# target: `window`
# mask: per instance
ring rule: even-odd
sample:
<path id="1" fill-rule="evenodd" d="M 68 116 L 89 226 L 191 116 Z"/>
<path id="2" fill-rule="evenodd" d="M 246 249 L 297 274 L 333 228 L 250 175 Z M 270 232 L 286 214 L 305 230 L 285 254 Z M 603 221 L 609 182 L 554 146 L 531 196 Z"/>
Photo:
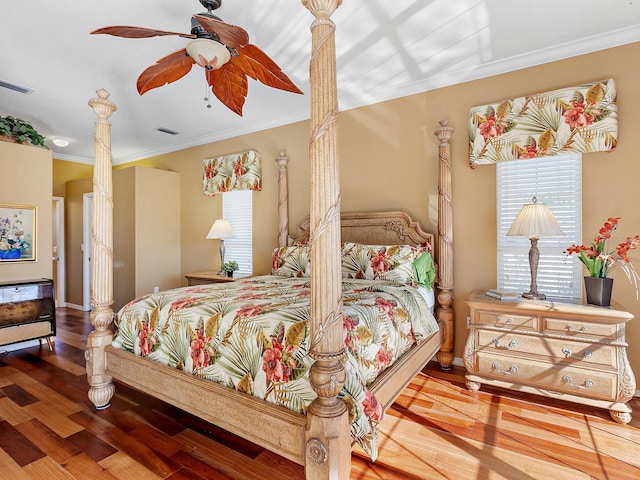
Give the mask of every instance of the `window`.
<path id="1" fill-rule="evenodd" d="M 549 297 L 580 298 L 582 294 L 581 264 L 564 253 L 567 247 L 575 242 L 581 243 L 581 154 L 546 157 L 498 163 L 496 169 L 497 236 L 498 240 L 497 268 L 498 287 L 519 292 L 529 291 L 531 281 L 528 254 L 531 244 L 529 239 L 521 237 L 507 237 L 506 234 L 522 206 L 530 202 L 535 194 L 539 203 L 544 203 L 550 208 L 564 233 L 564 237 L 542 238 L 537 242 L 540 254 L 537 275 L 538 291 Z"/>
<path id="2" fill-rule="evenodd" d="M 230 224 L 234 230 L 235 238 L 230 238 L 225 240 L 225 261 L 229 261 L 234 260 L 238 262 L 239 269 L 235 274 L 236 277 L 253 275 L 252 262 L 252 190 L 238 190 L 223 193 L 223 216 Z"/>

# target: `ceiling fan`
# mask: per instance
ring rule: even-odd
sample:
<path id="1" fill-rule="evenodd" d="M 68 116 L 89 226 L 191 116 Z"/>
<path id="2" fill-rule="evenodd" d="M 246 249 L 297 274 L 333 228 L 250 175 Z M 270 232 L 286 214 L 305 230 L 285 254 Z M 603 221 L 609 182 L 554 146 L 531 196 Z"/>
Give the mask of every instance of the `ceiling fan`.
<path id="1" fill-rule="evenodd" d="M 131 26 L 113 26 L 101 28 L 91 32 L 91 34 L 106 34 L 127 38 L 145 38 L 175 35 L 192 40 L 185 47 L 162 58 L 142 72 L 137 81 L 137 88 L 140 95 L 152 89 L 174 82 L 187 74 L 195 63 L 204 68 L 207 82 L 215 96 L 225 105 L 237 114 L 242 116 L 242 110 L 248 90 L 247 75 L 268 86 L 295 93 L 303 93 L 289 78 L 272 59 L 256 46 L 249 43 L 249 35 L 243 28 L 224 22 L 211 12 L 221 6 L 222 0 L 199 0 L 208 12 L 193 15 L 191 21 L 191 33 L 183 33 Z"/>

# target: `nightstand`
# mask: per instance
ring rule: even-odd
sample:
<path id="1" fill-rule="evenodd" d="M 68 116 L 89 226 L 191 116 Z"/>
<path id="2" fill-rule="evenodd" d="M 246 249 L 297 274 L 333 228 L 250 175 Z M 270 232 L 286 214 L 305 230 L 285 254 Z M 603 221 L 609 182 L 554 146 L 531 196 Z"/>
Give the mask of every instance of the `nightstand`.
<path id="1" fill-rule="evenodd" d="M 195 273 L 189 273 L 185 275 L 189 286 L 216 283 L 232 282 L 237 278 L 219 275 L 215 272 L 197 272 Z"/>
<path id="2" fill-rule="evenodd" d="M 499 300 L 490 298 L 477 290 L 465 301 L 470 309 L 470 330 L 464 353 L 467 388 L 476 392 L 483 383 L 608 409 L 611 416 L 617 423 L 630 423 L 632 409 L 626 404 L 634 395 L 636 384 L 626 353 L 625 324 L 633 318 L 633 314 L 617 309 L 557 301 L 515 300 Z"/>

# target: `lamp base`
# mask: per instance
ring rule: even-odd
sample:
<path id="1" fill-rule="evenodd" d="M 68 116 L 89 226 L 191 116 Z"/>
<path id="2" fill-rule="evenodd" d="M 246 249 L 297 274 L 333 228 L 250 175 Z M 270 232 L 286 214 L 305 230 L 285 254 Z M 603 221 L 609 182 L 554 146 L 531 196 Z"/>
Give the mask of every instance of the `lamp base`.
<path id="1" fill-rule="evenodd" d="M 535 292 L 524 292 L 526 293 L 522 293 L 522 297 L 527 299 L 536 300 L 546 300 L 546 295 Z"/>

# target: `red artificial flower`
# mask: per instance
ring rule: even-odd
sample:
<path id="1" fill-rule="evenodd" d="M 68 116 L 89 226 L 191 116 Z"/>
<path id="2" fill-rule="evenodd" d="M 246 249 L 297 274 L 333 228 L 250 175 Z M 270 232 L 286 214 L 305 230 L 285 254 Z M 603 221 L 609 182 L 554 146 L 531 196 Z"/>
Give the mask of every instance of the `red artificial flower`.
<path id="1" fill-rule="evenodd" d="M 636 293 L 638 297 L 638 282 L 640 279 L 628 255 L 628 252 L 637 248 L 640 244 L 640 234 L 632 237 L 627 237 L 612 250 L 607 249 L 607 242 L 612 238 L 612 234 L 617 228 L 620 217 L 610 217 L 604 222 L 603 226 L 599 229 L 598 234 L 594 239 L 592 245 L 587 246 L 574 244 L 568 247 L 566 251 L 567 255 L 576 254 L 581 262 L 585 265 L 588 270 L 591 277 L 606 278 L 611 270 L 616 266 L 620 266 L 629 280 L 636 288 Z"/>

